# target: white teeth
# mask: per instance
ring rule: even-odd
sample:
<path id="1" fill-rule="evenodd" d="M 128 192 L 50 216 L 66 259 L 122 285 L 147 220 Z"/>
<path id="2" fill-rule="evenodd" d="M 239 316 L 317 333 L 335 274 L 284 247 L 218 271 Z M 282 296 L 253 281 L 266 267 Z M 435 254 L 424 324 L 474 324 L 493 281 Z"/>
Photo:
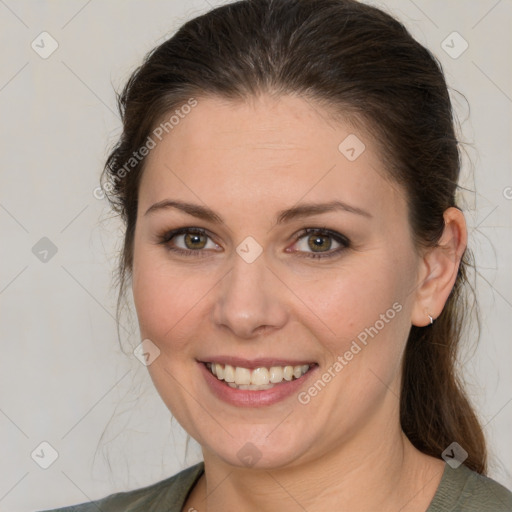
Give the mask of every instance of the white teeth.
<path id="1" fill-rule="evenodd" d="M 264 367 L 260 367 L 252 370 L 241 367 L 234 367 L 230 365 L 224 365 L 217 363 L 207 363 L 207 367 L 219 380 L 223 380 L 231 387 L 241 389 L 257 390 L 268 389 L 280 383 L 284 380 L 289 381 L 300 378 L 310 369 L 310 365 L 283 366 L 273 366 L 268 369 Z"/>
<path id="2" fill-rule="evenodd" d="M 293 377 L 293 367 L 291 366 L 285 366 L 283 372 L 284 379 L 288 381 L 291 381 Z"/>
<path id="3" fill-rule="evenodd" d="M 269 384 L 269 372 L 266 368 L 262 367 L 263 368 L 257 368 L 252 371 L 251 376 L 251 383 L 254 385 L 259 385 L 257 386 L 265 385 Z"/>
<path id="4" fill-rule="evenodd" d="M 280 383 L 283 379 L 283 368 L 281 367 L 275 366 L 270 368 L 270 382 L 273 383 Z"/>
<path id="5" fill-rule="evenodd" d="M 240 367 L 236 367 L 235 370 L 235 383 L 239 385 L 247 385 L 251 384 L 251 372 L 249 369 Z"/>
<path id="6" fill-rule="evenodd" d="M 270 384 L 264 385 L 252 385 L 254 384 L 249 385 L 245 385 L 241 384 L 243 385 L 235 385 L 236 388 L 243 390 L 262 390 L 269 389 L 273 387 L 274 386 Z"/>
<path id="7" fill-rule="evenodd" d="M 302 365 L 298 365 L 300 366 L 294 366 L 293 369 L 293 375 L 295 378 L 299 378 L 301 377 L 303 373 L 302 372 Z"/>
<path id="8" fill-rule="evenodd" d="M 226 382 L 233 383 L 235 382 L 235 371 L 232 365 L 225 365 L 224 370 L 224 375 L 223 377 Z"/>

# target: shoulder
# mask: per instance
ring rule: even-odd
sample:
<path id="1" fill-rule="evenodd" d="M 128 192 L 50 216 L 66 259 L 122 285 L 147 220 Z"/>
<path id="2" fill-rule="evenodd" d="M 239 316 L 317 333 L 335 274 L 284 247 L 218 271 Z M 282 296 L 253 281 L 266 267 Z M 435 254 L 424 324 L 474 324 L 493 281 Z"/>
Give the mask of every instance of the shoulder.
<path id="1" fill-rule="evenodd" d="M 180 512 L 188 494 L 203 472 L 205 464 L 201 462 L 180 472 L 174 476 L 145 487 L 130 491 L 116 493 L 101 499 L 57 509 L 42 511 L 40 512 L 96 512 L 100 511 L 105 512 L 135 512 L 150 511 Z"/>
<path id="2" fill-rule="evenodd" d="M 442 479 L 434 498 L 426 512 L 445 512 L 449 510 L 464 512 L 512 512 L 512 492 L 496 481 L 488 477 L 473 471 L 463 464 L 455 469 L 446 464 Z"/>

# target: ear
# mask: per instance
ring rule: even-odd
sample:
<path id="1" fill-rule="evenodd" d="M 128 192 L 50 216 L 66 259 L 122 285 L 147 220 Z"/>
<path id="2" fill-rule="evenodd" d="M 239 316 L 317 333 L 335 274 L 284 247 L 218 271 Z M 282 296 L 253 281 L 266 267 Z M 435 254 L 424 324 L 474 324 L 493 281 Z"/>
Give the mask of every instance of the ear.
<path id="1" fill-rule="evenodd" d="M 462 256 L 467 245 L 467 232 L 465 219 L 463 213 L 455 207 L 450 207 L 444 213 L 444 231 L 437 245 L 426 250 L 422 257 L 417 285 L 415 301 L 412 312 L 411 321 L 414 326 L 425 326 L 430 324 L 429 314 L 434 320 L 440 315 L 454 285 Z"/>

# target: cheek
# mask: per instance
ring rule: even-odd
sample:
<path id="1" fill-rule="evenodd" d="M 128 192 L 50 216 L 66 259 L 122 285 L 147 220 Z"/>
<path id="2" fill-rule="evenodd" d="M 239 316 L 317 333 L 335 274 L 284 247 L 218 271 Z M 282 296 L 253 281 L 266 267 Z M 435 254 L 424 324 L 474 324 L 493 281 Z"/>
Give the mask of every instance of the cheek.
<path id="1" fill-rule="evenodd" d="M 379 260 L 359 267 L 353 266 L 349 271 L 339 272 L 338 277 L 319 280 L 308 299 L 318 318 L 316 331 L 318 340 L 322 343 L 324 350 L 323 370 L 319 380 L 325 377 L 327 393 L 320 391 L 324 386 L 312 383 L 312 387 L 305 389 L 301 399 L 308 401 L 312 415 L 325 416 L 326 426 L 334 418 L 339 425 L 349 427 L 354 418 L 364 419 L 382 402 L 398 380 L 400 373 L 400 363 L 410 327 L 410 304 L 409 289 L 412 276 L 407 265 L 389 266 L 382 255 Z M 325 332 L 324 323 L 336 334 L 329 332 L 320 336 L 320 331 Z M 352 417 L 347 417 L 346 410 L 351 410 Z M 398 389 L 392 392 L 398 395 Z"/>
<path id="2" fill-rule="evenodd" d="M 168 264 L 161 249 L 143 248 L 134 252 L 133 279 L 132 289 L 134 301 L 142 337 L 151 339 L 160 344 L 166 344 L 168 340 L 174 340 L 182 324 L 186 323 L 193 314 L 194 308 L 199 302 L 205 290 L 205 284 L 199 286 L 200 279 L 192 272 L 187 274 Z"/>
<path id="3" fill-rule="evenodd" d="M 392 307 L 395 302 L 403 300 L 406 287 L 403 277 L 395 271 L 383 273 L 376 266 L 373 271 L 368 271 L 366 267 L 359 272 L 354 268 L 340 272 L 336 277 L 328 277 L 318 282 L 309 299 L 320 319 L 324 321 L 337 334 L 342 335 L 348 333 L 352 334 L 373 324 Z"/>
<path id="4" fill-rule="evenodd" d="M 318 320 L 318 328 L 325 332 L 325 326 L 330 327 L 326 335 L 322 336 L 324 346 L 327 350 L 328 358 L 334 360 L 339 356 L 346 356 L 344 360 L 351 361 L 347 366 L 360 368 L 364 366 L 374 367 L 383 373 L 394 372 L 405 344 L 410 326 L 411 295 L 410 290 L 413 279 L 413 267 L 405 261 L 400 262 L 392 261 L 395 257 L 381 255 L 377 258 L 372 258 L 344 270 L 318 281 L 307 301 L 314 306 L 314 311 Z"/>
<path id="5" fill-rule="evenodd" d="M 203 338 L 207 339 L 212 329 L 211 319 L 221 274 L 213 268 L 209 269 L 202 263 L 185 267 L 171 262 L 166 253 L 161 247 L 154 248 L 146 245 L 137 248 L 134 252 L 133 279 L 133 297 L 139 325 L 141 339 L 148 339 L 158 346 L 160 352 L 159 365 L 152 364 L 149 368 L 152 373 L 164 368 L 171 369 L 186 378 L 190 369 L 194 367 L 197 349 Z"/>

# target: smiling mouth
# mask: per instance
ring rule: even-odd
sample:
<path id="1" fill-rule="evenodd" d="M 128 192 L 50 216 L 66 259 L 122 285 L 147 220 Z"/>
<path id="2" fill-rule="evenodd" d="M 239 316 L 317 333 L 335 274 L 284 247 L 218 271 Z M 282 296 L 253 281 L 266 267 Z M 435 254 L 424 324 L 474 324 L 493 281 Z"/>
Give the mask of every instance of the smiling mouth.
<path id="1" fill-rule="evenodd" d="M 284 382 L 288 382 L 299 379 L 305 375 L 316 363 L 293 366 L 285 366 L 259 367 L 251 370 L 247 368 L 216 363 L 208 362 L 204 365 L 218 380 L 223 381 L 232 388 L 243 390 L 263 390 L 270 389 Z"/>

